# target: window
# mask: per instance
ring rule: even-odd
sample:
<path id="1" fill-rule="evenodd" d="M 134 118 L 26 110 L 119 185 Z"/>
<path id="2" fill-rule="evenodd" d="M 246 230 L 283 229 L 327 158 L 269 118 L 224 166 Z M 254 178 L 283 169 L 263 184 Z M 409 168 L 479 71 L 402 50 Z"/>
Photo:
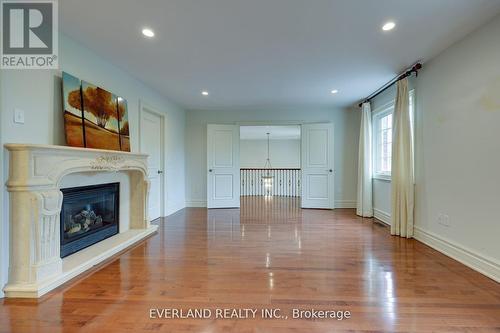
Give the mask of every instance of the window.
<path id="1" fill-rule="evenodd" d="M 374 156 L 374 167 L 375 177 L 380 178 L 390 178 L 391 172 L 392 144 L 392 120 L 394 108 L 394 103 L 392 102 L 385 106 L 382 110 L 378 111 L 374 114 L 373 120 Z"/>
<path id="2" fill-rule="evenodd" d="M 379 108 L 373 112 L 373 161 L 374 177 L 377 178 L 390 180 L 391 176 L 392 143 L 392 128 L 393 122 L 394 100 L 389 103 Z M 409 93 L 409 110 L 411 126 L 412 140 L 412 148 L 414 148 L 414 125 L 415 103 L 415 94 L 413 89 Z"/>

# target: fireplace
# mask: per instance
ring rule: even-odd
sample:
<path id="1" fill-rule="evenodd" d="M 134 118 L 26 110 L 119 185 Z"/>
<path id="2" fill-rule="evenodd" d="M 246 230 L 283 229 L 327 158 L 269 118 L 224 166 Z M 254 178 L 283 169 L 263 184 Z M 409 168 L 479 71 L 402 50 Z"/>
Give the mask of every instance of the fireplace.
<path id="1" fill-rule="evenodd" d="M 63 258 L 91 245 L 117 234 L 119 230 L 119 183 L 105 184 L 62 189 L 63 197 L 62 208 L 60 218 L 60 256 Z"/>
<path id="2" fill-rule="evenodd" d="M 46 145 L 6 144 L 4 147 L 9 151 L 9 176 L 6 187 L 9 192 L 9 244 L 10 254 L 8 283 L 3 289 L 7 297 L 38 298 L 151 235 L 158 231 L 158 225 L 150 225 L 147 212 L 147 200 L 149 187 L 147 155 L 136 153 Z M 67 257 L 61 258 L 61 244 L 68 245 L 70 239 L 76 241 L 82 234 L 64 238 L 63 222 L 65 214 L 71 214 L 69 204 L 72 200 L 70 190 L 61 191 L 65 187 L 82 186 L 81 180 L 105 183 L 120 182 L 119 196 L 121 201 L 118 209 L 118 183 L 115 187 L 117 196 L 113 199 L 108 199 L 108 203 L 115 212 L 113 220 L 120 222 L 110 230 L 118 234 L 70 255 L 66 248 L 62 252 Z M 102 192 L 98 190 L 82 207 L 82 201 L 77 205 L 73 206 L 74 214 L 78 214 L 89 205 L 94 204 Z M 114 214 L 99 212 L 94 209 L 94 214 L 101 216 L 103 224 L 110 222 L 103 217 Z M 61 217 L 63 197 L 65 197 L 65 212 Z M 90 235 L 94 230 L 85 232 Z"/>

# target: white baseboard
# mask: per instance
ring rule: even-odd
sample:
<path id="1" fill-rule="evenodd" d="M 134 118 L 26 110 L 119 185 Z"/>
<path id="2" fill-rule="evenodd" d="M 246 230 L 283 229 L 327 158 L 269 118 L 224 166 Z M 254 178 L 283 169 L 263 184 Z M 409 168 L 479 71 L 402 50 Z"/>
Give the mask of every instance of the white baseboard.
<path id="1" fill-rule="evenodd" d="M 186 201 L 186 207 L 207 207 L 207 201 L 205 200 L 188 200 L 190 201 Z"/>
<path id="2" fill-rule="evenodd" d="M 414 238 L 419 241 L 452 258 L 480 273 L 500 283 L 500 263 L 491 258 L 488 258 L 444 238 L 415 226 L 414 229 Z"/>
<path id="3" fill-rule="evenodd" d="M 390 213 L 385 212 L 381 210 L 375 208 L 374 211 L 374 218 L 390 226 L 391 224 L 391 217 Z"/>
<path id="4" fill-rule="evenodd" d="M 335 208 L 356 208 L 356 200 L 335 200 L 334 205 Z"/>

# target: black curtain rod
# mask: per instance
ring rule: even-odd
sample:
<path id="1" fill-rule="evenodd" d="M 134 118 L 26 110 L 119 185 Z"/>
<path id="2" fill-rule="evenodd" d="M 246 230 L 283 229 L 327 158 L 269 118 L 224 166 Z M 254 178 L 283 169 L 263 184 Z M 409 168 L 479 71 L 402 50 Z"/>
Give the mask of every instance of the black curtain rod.
<path id="1" fill-rule="evenodd" d="M 366 98 L 365 98 L 363 102 L 359 104 L 359 107 L 361 107 L 363 103 L 368 102 L 383 92 L 395 83 L 407 77 L 412 75 L 414 72 L 418 77 L 418 70 L 422 69 L 422 64 L 420 63 L 416 63 L 416 64 L 406 71 L 393 79 L 377 90 Z"/>

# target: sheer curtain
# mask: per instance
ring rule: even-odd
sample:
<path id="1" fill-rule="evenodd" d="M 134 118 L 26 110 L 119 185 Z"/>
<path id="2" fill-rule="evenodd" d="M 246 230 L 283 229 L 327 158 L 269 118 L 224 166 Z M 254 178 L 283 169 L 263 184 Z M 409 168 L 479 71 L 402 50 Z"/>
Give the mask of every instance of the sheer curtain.
<path id="1" fill-rule="evenodd" d="M 358 174 L 357 197 L 357 205 L 356 214 L 363 217 L 373 217 L 372 190 L 372 123 L 371 106 L 369 102 L 362 104 L 359 142 L 358 159 Z"/>
<path id="2" fill-rule="evenodd" d="M 413 158 L 411 134 L 411 126 L 409 110 L 408 78 L 400 80 L 397 84 L 397 92 L 393 120 L 392 164 L 392 178 L 391 182 L 392 186 L 392 193 L 391 202 L 392 206 L 391 219 L 391 234 L 409 238 L 413 236 L 414 189 L 413 172 Z"/>

